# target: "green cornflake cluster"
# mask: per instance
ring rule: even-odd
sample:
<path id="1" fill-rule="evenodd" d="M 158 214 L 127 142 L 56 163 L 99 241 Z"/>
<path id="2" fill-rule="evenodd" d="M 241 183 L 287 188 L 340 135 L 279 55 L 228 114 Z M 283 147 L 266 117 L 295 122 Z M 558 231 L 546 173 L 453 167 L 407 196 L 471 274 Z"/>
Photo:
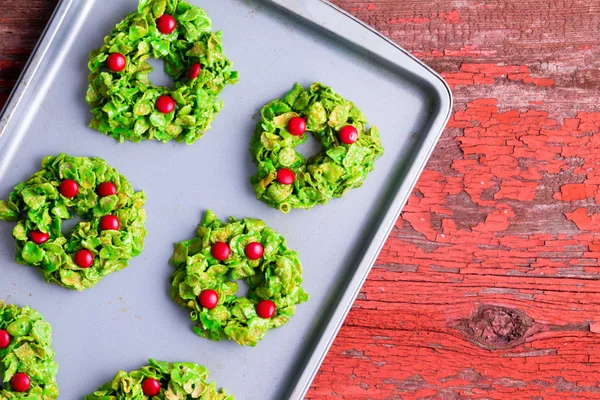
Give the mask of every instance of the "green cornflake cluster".
<path id="1" fill-rule="evenodd" d="M 160 382 L 161 388 L 160 393 L 152 398 L 158 400 L 189 400 L 193 399 L 208 400 L 235 400 L 234 396 L 226 394 L 223 389 L 218 391 L 214 382 L 206 383 L 209 373 L 205 367 L 192 363 L 177 363 L 159 362 L 149 359 L 150 365 L 129 373 L 120 370 L 113 380 L 105 384 L 93 393 L 85 396 L 85 400 L 120 400 L 131 399 L 140 400 L 149 398 L 143 394 L 142 383 L 146 378 L 154 379 Z"/>
<path id="2" fill-rule="evenodd" d="M 366 129 L 366 120 L 362 112 L 351 102 L 338 95 L 330 88 L 319 83 L 313 83 L 307 91 L 298 84 L 282 99 L 272 101 L 263 108 L 251 144 L 251 155 L 258 168 L 257 174 L 250 178 L 259 199 L 287 214 L 293 208 L 302 208 L 309 209 L 318 204 L 323 204 L 336 197 L 340 197 L 348 190 L 361 186 L 369 173 L 374 169 L 375 160 L 384 153 L 377 128 Z M 325 149 L 307 161 L 295 148 L 307 140 L 307 135 L 295 136 L 288 132 L 288 122 L 295 117 L 306 118 L 307 128 Z M 357 141 L 350 145 L 342 143 L 338 137 L 339 130 L 346 125 L 353 125 L 359 133 Z M 295 172 L 295 182 L 289 186 L 277 182 L 277 171 L 281 168 L 286 168 Z"/>
<path id="3" fill-rule="evenodd" d="M 54 400 L 58 398 L 59 391 L 56 382 L 58 367 L 54 359 L 51 336 L 52 330 L 50 324 L 45 321 L 39 312 L 29 307 L 18 308 L 14 305 L 6 305 L 4 301 L 0 300 L 0 330 L 6 330 L 11 337 L 10 343 L 7 348 L 0 349 L 0 374 L 1 378 L 0 391 L 0 400 L 11 400 L 15 399 L 32 400 Z M 18 373 L 25 373 L 30 379 L 30 389 L 23 393 L 12 390 L 10 382 L 13 376 Z"/>
<path id="4" fill-rule="evenodd" d="M 194 325 L 194 330 L 199 336 L 213 340 L 231 339 L 241 345 L 254 346 L 262 339 L 269 329 L 280 327 L 287 322 L 295 314 L 295 305 L 308 301 L 308 295 L 302 288 L 302 269 L 297 252 L 288 249 L 284 238 L 259 220 L 253 219 L 236 220 L 232 218 L 226 225 L 218 219 L 214 213 L 208 210 L 203 221 L 196 230 L 196 238 L 175 244 L 175 248 L 171 263 L 176 269 L 171 278 L 171 297 L 177 303 L 190 310 L 190 317 Z M 198 296 L 205 289 L 215 290 L 219 297 L 218 305 L 212 309 L 203 308 L 199 303 Z M 255 310 L 258 302 L 266 299 L 273 301 L 276 306 L 275 315 L 269 319 L 260 318 Z M 231 250 L 231 255 L 224 261 L 218 261 L 211 254 L 211 246 L 217 242 L 226 242 Z M 249 260 L 244 253 L 246 245 L 253 242 L 260 242 L 264 248 L 263 256 L 257 260 Z M 245 279 L 249 286 L 248 296 L 236 297 L 238 286 L 235 280 Z"/>
<path id="5" fill-rule="evenodd" d="M 104 40 L 104 45 L 99 49 L 92 51 L 89 57 L 89 84 L 86 99 L 94 116 L 89 126 L 122 142 L 128 140 L 136 142 L 143 140 L 156 140 L 164 142 L 172 140 L 192 144 L 206 132 L 224 103 L 217 97 L 226 85 L 237 83 L 238 73 L 232 70 L 232 64 L 222 52 L 222 32 L 213 32 L 210 19 L 204 10 L 180 0 L 140 0 L 138 11 L 127 15 Z M 153 69 L 146 61 L 150 57 L 164 60 L 166 73 L 174 78 L 174 88 L 152 86 L 147 76 Z M 120 53 L 126 57 L 126 68 L 119 72 L 111 72 L 106 66 L 106 60 L 111 53 Z M 156 19 L 164 14 L 174 16 L 177 26 L 171 34 L 163 34 L 157 28 Z M 155 109 L 155 102 L 160 95 L 169 95 L 176 103 L 175 111 L 166 114 L 161 113 Z M 202 68 L 199 76 L 191 80 L 186 77 L 189 69 L 193 63 L 200 63 Z"/>
<path id="6" fill-rule="evenodd" d="M 81 290 L 94 286 L 105 276 L 126 267 L 129 260 L 141 253 L 146 232 L 144 227 L 146 218 L 144 208 L 145 196 L 144 192 L 134 192 L 126 178 L 100 158 L 72 157 L 64 154 L 43 158 L 42 169 L 34 174 L 26 181 L 18 184 L 10 194 L 8 201 L 0 200 L 0 220 L 18 221 L 12 233 L 16 241 L 16 262 L 38 267 L 46 280 L 71 289 Z M 88 249 L 94 256 L 93 266 L 84 269 L 77 266 L 72 257 L 79 249 Z M 59 184 L 66 179 L 77 181 L 80 192 L 73 198 L 67 198 L 59 193 Z M 99 225 L 100 217 L 113 214 L 120 222 L 120 230 L 100 230 Z M 117 194 L 100 198 L 96 192 L 96 187 L 102 182 L 111 182 L 117 187 Z M 41 245 L 30 240 L 28 233 L 35 230 L 49 233 L 50 239 Z M 73 227 L 65 236 L 62 232 L 62 222 L 72 218 L 75 213 L 84 220 Z"/>

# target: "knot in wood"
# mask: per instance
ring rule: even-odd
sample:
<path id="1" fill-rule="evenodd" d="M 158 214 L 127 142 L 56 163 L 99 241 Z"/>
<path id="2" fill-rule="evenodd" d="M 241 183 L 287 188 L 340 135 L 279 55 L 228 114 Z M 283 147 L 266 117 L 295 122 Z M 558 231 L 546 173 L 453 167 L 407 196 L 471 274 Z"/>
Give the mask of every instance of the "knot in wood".
<path id="1" fill-rule="evenodd" d="M 455 326 L 464 332 L 469 338 L 469 340 L 481 347 L 488 349 L 501 349 L 513 347 L 524 342 L 529 329 L 533 324 L 533 320 L 522 311 L 499 306 L 485 305 L 479 307 L 470 319 L 461 319 Z"/>

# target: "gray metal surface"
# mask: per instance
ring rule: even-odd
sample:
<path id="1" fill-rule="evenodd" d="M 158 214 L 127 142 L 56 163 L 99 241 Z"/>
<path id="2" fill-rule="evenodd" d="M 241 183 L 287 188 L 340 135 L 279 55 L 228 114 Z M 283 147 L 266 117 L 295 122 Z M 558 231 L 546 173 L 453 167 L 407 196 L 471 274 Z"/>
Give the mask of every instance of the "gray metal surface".
<path id="1" fill-rule="evenodd" d="M 91 115 L 84 100 L 87 83 L 87 55 L 126 13 L 136 8 L 137 0 L 62 0 L 0 119 L 0 197 L 5 199 L 13 186 L 38 170 L 42 156 L 64 152 L 74 155 L 100 156 L 123 173 L 135 188 L 147 191 L 148 235 L 143 254 L 133 260 L 128 268 L 104 279 L 97 287 L 80 293 L 45 284 L 36 270 L 15 264 L 11 223 L 0 223 L 0 299 L 37 308 L 53 324 L 62 399 L 79 399 L 112 377 L 118 369 L 137 369 L 150 357 L 162 360 L 199 362 L 209 368 L 212 379 L 242 400 L 299 399 L 304 395 L 446 123 L 451 107 L 451 94 L 440 77 L 392 43 L 328 3 L 318 0 L 190 0 L 211 14 L 215 28 L 224 30 L 225 51 L 240 72 L 240 83 L 223 91 L 225 107 L 206 136 L 195 145 L 147 143 L 119 143 L 86 127 Z M 284 327 L 271 331 L 256 348 L 243 348 L 231 342 L 214 343 L 194 336 L 186 311 L 171 301 L 168 294 L 172 243 L 192 237 L 195 227 L 208 207 L 222 217 L 259 217 L 287 237 L 289 245 L 300 253 L 304 269 L 305 287 L 312 297 L 308 303 L 298 306 L 296 316 Z M 257 114 L 265 103 L 284 94 L 297 81 L 305 85 L 317 80 L 331 86 L 362 108 L 369 121 L 380 128 L 386 152 L 362 188 L 350 191 L 345 197 L 308 211 L 294 210 L 286 216 L 256 200 L 248 177 L 255 172 L 248 149 Z M 303 148 L 307 155 L 318 147 L 313 144 Z"/>

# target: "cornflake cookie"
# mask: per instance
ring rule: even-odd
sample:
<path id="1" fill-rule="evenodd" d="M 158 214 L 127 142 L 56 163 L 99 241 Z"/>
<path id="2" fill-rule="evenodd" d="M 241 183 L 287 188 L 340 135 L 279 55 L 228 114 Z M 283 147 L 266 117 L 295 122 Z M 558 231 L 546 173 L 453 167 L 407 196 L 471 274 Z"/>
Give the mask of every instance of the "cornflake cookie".
<path id="1" fill-rule="evenodd" d="M 51 337 L 52 331 L 51 326 L 43 318 L 39 312 L 27 306 L 20 308 L 12 304 L 7 305 L 0 299 L 0 400 L 18 399 L 29 400 L 54 400 L 58 398 L 59 391 L 56 382 L 56 377 L 58 370 L 57 363 L 53 360 L 54 356 Z"/>
<path id="2" fill-rule="evenodd" d="M 176 269 L 171 278 L 171 296 L 174 301 L 189 310 L 194 330 L 199 336 L 217 341 L 224 339 L 233 340 L 243 346 L 255 346 L 269 330 L 285 325 L 295 313 L 295 305 L 308 301 L 308 295 L 302 288 L 302 270 L 298 253 L 288 248 L 284 237 L 258 220 L 249 218 L 240 220 L 230 218 L 229 223 L 222 223 L 210 209 L 206 214 L 204 220 L 197 229 L 195 238 L 176 244 L 171 263 Z M 238 284 L 234 281 L 244 279 L 249 287 L 248 296 L 236 297 Z"/>
<path id="3" fill-rule="evenodd" d="M 251 142 L 251 155 L 257 166 L 257 173 L 251 179 L 258 199 L 287 214 L 292 208 L 309 209 L 318 204 L 324 204 L 333 198 L 340 197 L 350 189 L 360 187 L 374 167 L 375 160 L 383 154 L 384 150 L 380 141 L 379 131 L 376 127 L 366 128 L 366 120 L 361 110 L 328 87 L 318 83 L 314 83 L 306 90 L 298 84 L 283 98 L 271 102 L 263 108 Z M 295 148 L 307 140 L 307 130 L 322 146 L 324 150 L 307 160 Z"/>
<path id="4" fill-rule="evenodd" d="M 74 157 L 61 153 L 59 156 L 49 156 L 43 159 L 41 170 L 35 173 L 26 181 L 19 183 L 9 195 L 8 201 L 0 200 L 0 220 L 18 221 L 12 233 L 16 243 L 16 262 L 39 268 L 47 282 L 52 282 L 70 289 L 83 290 L 94 286 L 106 275 L 125 268 L 130 260 L 141 253 L 146 233 L 145 225 L 146 215 L 143 208 L 146 199 L 144 192 L 134 192 L 126 178 L 100 158 Z M 66 235 L 62 231 L 62 222 L 71 219 L 76 214 L 85 221 L 77 223 Z"/>
<path id="5" fill-rule="evenodd" d="M 189 400 L 194 399 L 227 400 L 235 400 L 234 396 L 226 394 L 223 389 L 218 391 L 214 382 L 207 383 L 208 375 L 208 370 L 204 367 L 197 364 L 185 362 L 178 363 L 159 362 L 149 359 L 150 365 L 135 371 L 129 372 L 119 371 L 112 381 L 106 383 L 93 393 L 85 396 L 85 400 L 130 399 L 144 399 L 149 397 L 158 400 Z"/>
<path id="6" fill-rule="evenodd" d="M 140 0 L 137 12 L 130 13 L 112 31 L 105 39 L 102 47 L 91 52 L 89 59 L 89 84 L 86 99 L 94 116 L 89 126 L 120 141 L 156 140 L 164 142 L 172 140 L 192 144 L 207 131 L 224 103 L 217 97 L 226 85 L 237 83 L 238 73 L 232 69 L 232 64 L 223 53 L 221 32 L 213 32 L 210 18 L 203 10 L 180 0 Z M 151 57 L 164 60 L 166 73 L 175 79 L 173 88 L 152 85 L 148 77 L 153 67 L 146 61 Z"/>

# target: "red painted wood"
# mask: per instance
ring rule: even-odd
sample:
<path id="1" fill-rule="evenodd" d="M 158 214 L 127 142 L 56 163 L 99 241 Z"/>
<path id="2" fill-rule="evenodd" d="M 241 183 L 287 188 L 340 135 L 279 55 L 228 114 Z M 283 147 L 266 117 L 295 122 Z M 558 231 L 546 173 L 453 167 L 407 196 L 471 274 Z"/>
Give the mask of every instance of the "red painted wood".
<path id="1" fill-rule="evenodd" d="M 456 110 L 437 148 L 311 388 L 308 399 L 600 399 L 600 269 L 597 264 L 600 252 L 600 4 L 591 0 L 438 0 L 372 1 L 336 0 L 337 4 L 372 25 L 438 70 L 453 87 Z M 6 97 L 55 4 L 56 0 L 36 0 L 0 8 L 0 96 Z"/>

